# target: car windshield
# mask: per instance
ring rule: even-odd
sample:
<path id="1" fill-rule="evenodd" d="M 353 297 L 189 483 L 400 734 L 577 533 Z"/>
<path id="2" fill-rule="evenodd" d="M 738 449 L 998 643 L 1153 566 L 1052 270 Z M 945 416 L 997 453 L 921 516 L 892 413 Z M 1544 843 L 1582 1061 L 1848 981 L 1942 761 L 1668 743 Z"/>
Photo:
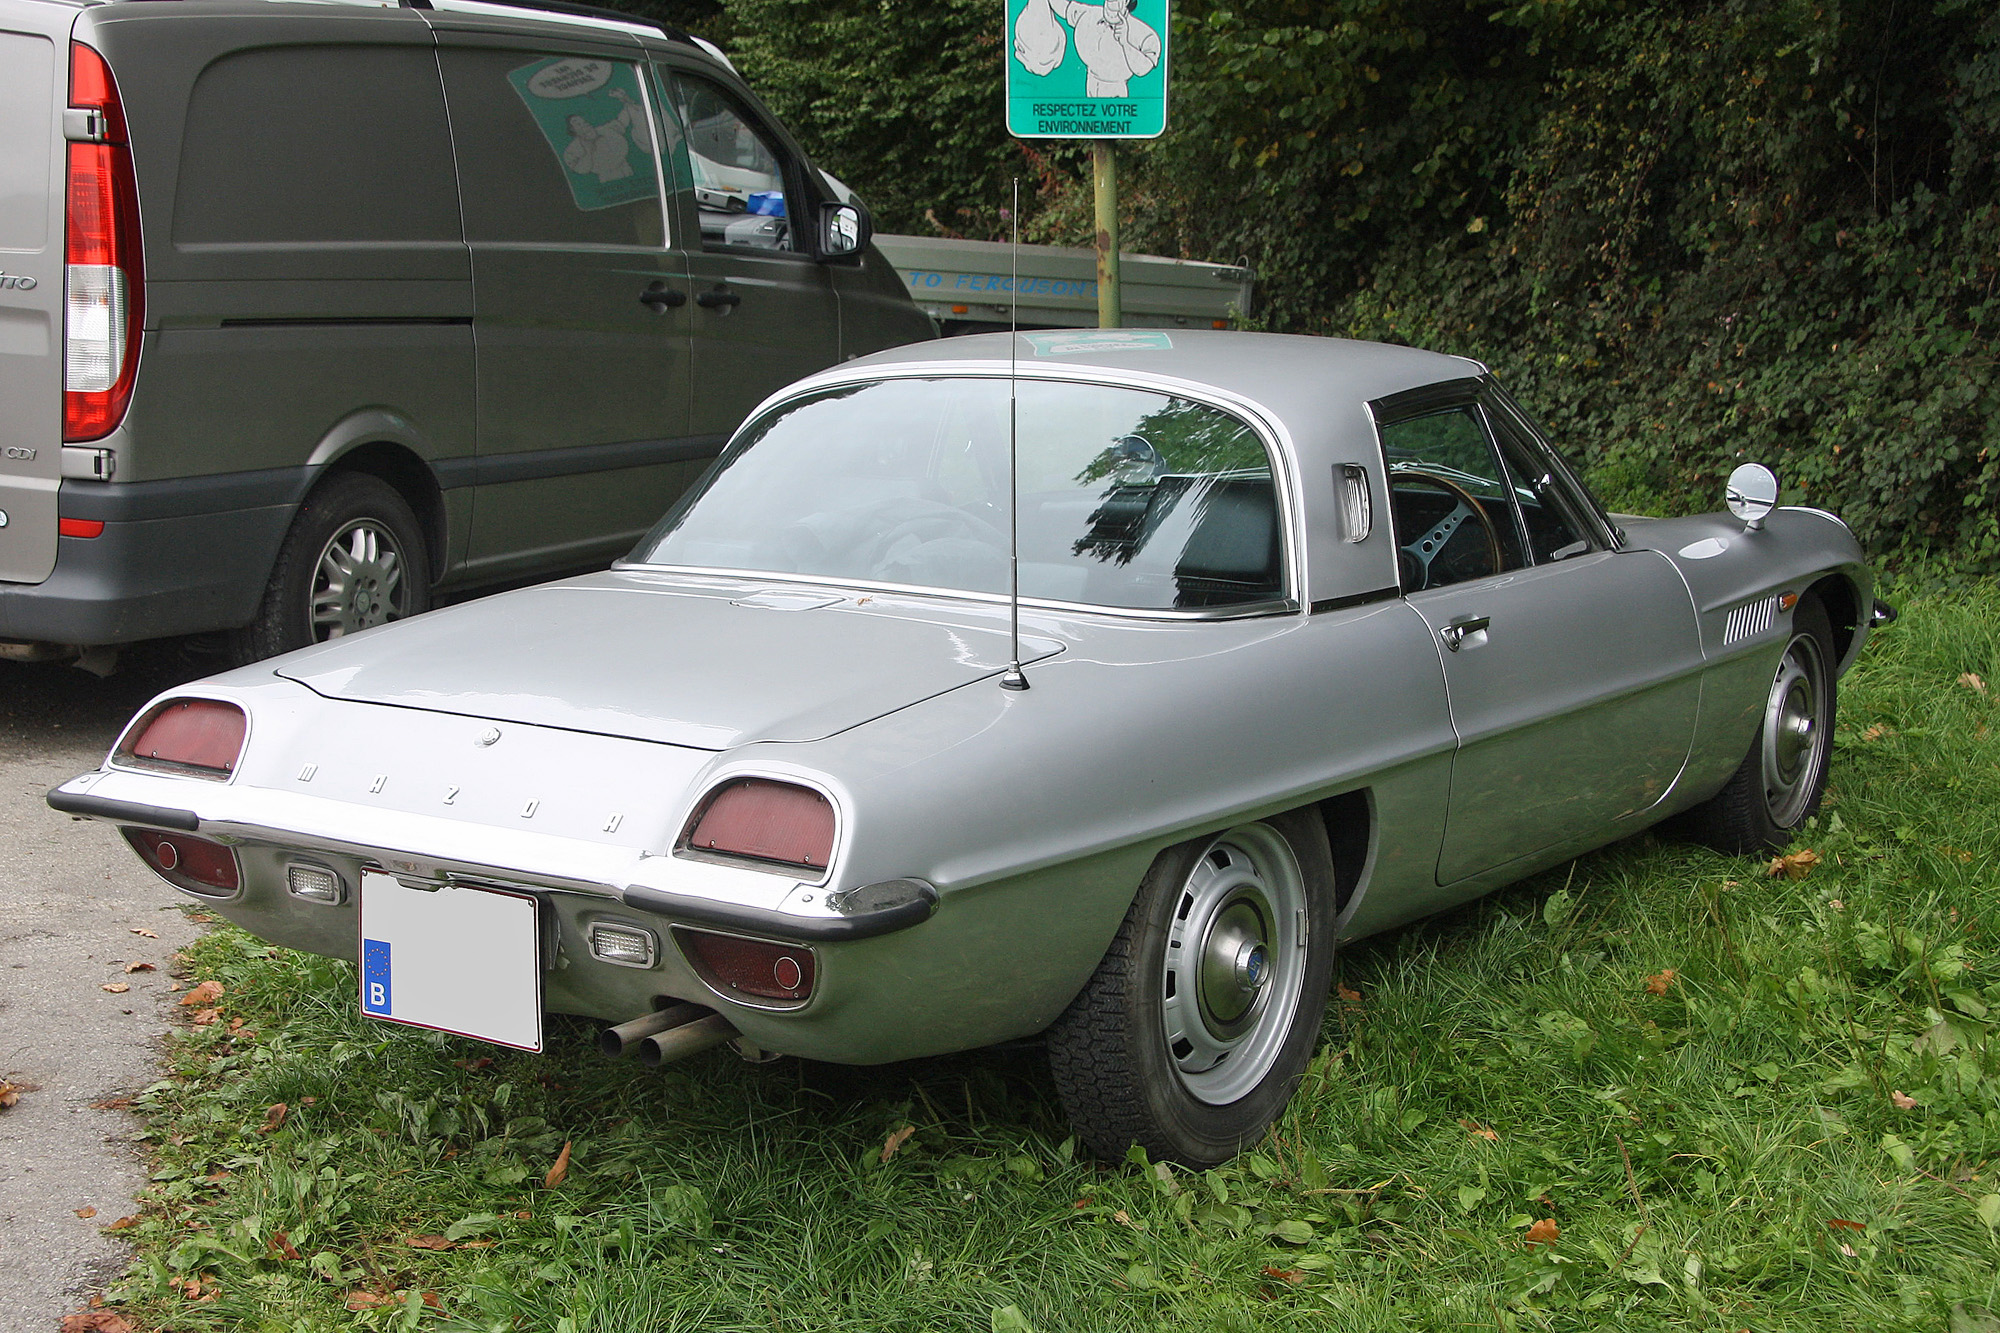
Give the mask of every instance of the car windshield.
<path id="1" fill-rule="evenodd" d="M 634 553 L 637 563 L 780 574 L 996 594 L 1009 590 L 1009 381 L 1003 378 L 883 379 L 788 401 L 747 426 Z M 1262 440 L 1246 422 L 1215 407 L 1159 393 L 1103 385 L 1017 380 L 1020 584 L 1023 597 L 1119 608 L 1166 609 L 1229 607 L 1272 601 L 1283 594 L 1280 526 L 1270 463 Z"/>

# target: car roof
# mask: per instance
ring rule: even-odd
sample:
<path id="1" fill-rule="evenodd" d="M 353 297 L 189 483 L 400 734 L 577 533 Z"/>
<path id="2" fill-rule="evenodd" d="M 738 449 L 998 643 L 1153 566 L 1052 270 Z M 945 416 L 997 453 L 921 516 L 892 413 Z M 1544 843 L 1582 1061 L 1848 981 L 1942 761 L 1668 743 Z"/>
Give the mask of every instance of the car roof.
<path id="1" fill-rule="evenodd" d="M 1024 377 L 1052 367 L 1063 373 L 1093 370 L 1167 377 L 1216 388 L 1262 405 L 1298 435 L 1303 424 L 1333 408 L 1351 408 L 1421 385 L 1482 375 L 1486 367 L 1471 359 L 1390 344 L 1311 336 L 1230 331 L 1130 329 L 977 334 L 908 345 L 846 362 L 837 371 L 843 376 L 861 370 L 935 364 L 941 371 L 978 368 L 987 371 L 1009 363 L 1009 341 L 1015 340 L 1013 366 Z"/>

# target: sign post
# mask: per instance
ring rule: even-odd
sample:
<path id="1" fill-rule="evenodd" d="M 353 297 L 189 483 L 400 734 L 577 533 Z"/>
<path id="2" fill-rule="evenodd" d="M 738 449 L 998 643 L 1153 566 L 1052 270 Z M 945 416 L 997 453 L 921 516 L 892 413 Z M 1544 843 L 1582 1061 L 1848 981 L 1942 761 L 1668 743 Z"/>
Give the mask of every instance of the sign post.
<path id="1" fill-rule="evenodd" d="M 1093 139 L 1093 172 L 1101 327 L 1117 327 L 1122 321 L 1119 275 L 1115 140 L 1156 138 L 1164 132 L 1167 116 L 1169 18 L 1165 0 L 1008 0 L 1007 129 L 1016 137 Z"/>

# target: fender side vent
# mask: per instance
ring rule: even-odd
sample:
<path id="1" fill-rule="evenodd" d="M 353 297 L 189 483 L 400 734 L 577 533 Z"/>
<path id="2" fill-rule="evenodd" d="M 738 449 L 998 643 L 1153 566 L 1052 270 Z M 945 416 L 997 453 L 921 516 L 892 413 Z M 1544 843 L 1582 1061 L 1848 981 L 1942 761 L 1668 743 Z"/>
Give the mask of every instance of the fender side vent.
<path id="1" fill-rule="evenodd" d="M 1764 633 L 1774 625 L 1781 596 L 1773 595 L 1738 607 L 1729 612 L 1726 622 L 1723 642 L 1725 647 Z"/>

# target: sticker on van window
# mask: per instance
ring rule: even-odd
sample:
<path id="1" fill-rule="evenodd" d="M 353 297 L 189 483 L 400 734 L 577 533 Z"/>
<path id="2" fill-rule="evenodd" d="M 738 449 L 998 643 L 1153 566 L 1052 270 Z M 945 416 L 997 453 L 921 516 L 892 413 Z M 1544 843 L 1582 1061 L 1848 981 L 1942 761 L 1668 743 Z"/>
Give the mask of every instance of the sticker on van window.
<path id="1" fill-rule="evenodd" d="M 657 197 L 652 138 L 636 67 L 621 62 L 575 57 L 541 59 L 510 72 L 508 77 L 564 169 L 573 200 L 580 210 L 593 211 Z"/>
<path id="2" fill-rule="evenodd" d="M 1036 333 L 1024 335 L 1038 356 L 1074 355 L 1143 350 L 1163 350 L 1172 348 L 1171 336 L 1166 333 L 1122 330 L 1096 332 L 1056 333 Z"/>

